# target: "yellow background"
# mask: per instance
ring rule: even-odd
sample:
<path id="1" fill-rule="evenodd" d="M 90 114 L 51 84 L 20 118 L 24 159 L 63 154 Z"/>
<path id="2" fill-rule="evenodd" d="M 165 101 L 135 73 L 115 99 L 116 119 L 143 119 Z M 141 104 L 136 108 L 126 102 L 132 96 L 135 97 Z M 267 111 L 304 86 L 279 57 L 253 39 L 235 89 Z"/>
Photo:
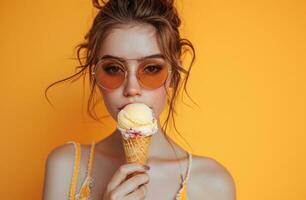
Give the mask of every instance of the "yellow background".
<path id="1" fill-rule="evenodd" d="M 237 200 L 271 200 L 306 199 L 305 121 L 306 59 L 306 2 L 299 0 L 283 1 L 262 0 L 256 1 L 182 0 L 177 5 L 182 17 L 182 35 L 189 38 L 196 48 L 197 58 L 189 81 L 190 94 L 200 107 L 195 106 L 185 95 L 184 99 L 191 108 L 183 104 L 179 104 L 177 121 L 178 127 L 193 148 L 195 154 L 211 157 L 223 164 L 233 176 L 237 187 Z M 1 163 L 0 168 L 1 185 L 0 189 L 1 199 L 41 199 L 45 159 L 49 152 L 57 146 L 71 140 L 75 140 L 84 143 L 102 139 L 110 133 L 114 127 L 113 121 L 109 119 L 105 125 L 98 124 L 86 115 L 86 98 L 84 98 L 84 109 L 82 113 L 82 98 L 83 92 L 81 79 L 71 85 L 63 84 L 56 86 L 49 91 L 49 96 L 56 109 L 52 109 L 44 97 L 44 89 L 51 83 L 72 74 L 77 62 L 71 58 L 75 56 L 74 46 L 81 42 L 92 21 L 95 12 L 89 0 L 55 0 L 50 1 L 26 0 L 22 1 L 0 1 L 0 24 L 1 106 L 0 110 L 1 128 Z M 178 137 L 172 137 L 186 149 L 186 144 Z M 105 108 L 101 104 L 98 109 L 99 114 L 105 114 Z M 85 95 L 90 91 L 86 87 Z"/>

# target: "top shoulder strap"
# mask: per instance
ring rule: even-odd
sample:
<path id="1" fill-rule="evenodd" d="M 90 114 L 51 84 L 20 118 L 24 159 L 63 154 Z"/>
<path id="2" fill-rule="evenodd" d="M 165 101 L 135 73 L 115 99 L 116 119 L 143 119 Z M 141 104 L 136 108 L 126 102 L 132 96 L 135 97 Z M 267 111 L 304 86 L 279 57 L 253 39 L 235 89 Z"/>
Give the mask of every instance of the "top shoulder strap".
<path id="1" fill-rule="evenodd" d="M 184 181 L 187 182 L 188 180 L 191 169 L 192 161 L 192 154 L 188 152 L 189 158 L 189 159 L 188 169 L 186 177 Z"/>
<path id="2" fill-rule="evenodd" d="M 67 143 L 73 143 L 75 148 L 75 157 L 74 162 L 73 173 L 71 181 L 70 191 L 69 196 L 69 200 L 75 200 L 75 196 L 77 183 L 78 173 L 79 175 L 80 158 L 81 154 L 80 148 L 80 144 L 76 142 L 72 141 L 71 141 Z"/>
<path id="3" fill-rule="evenodd" d="M 187 183 L 189 176 L 191 168 L 192 160 L 192 154 L 188 152 L 188 168 L 185 176 L 182 182 L 181 181 L 181 186 L 177 194 L 176 195 L 176 200 L 180 200 L 184 199 L 184 200 L 186 199 L 187 191 Z"/>
<path id="4" fill-rule="evenodd" d="M 75 199 L 77 200 L 81 200 L 89 199 L 91 195 L 91 189 L 93 186 L 93 178 L 91 176 L 92 172 L 92 168 L 94 157 L 94 149 L 95 143 L 93 142 L 91 146 L 90 154 L 88 164 L 88 168 L 87 175 L 84 181 L 81 186 L 80 191 L 75 194 Z"/>
<path id="5" fill-rule="evenodd" d="M 94 159 L 94 155 L 95 141 L 93 141 L 91 146 L 90 155 L 88 166 L 88 174 L 87 176 L 91 177 L 92 173 L 92 167 Z"/>

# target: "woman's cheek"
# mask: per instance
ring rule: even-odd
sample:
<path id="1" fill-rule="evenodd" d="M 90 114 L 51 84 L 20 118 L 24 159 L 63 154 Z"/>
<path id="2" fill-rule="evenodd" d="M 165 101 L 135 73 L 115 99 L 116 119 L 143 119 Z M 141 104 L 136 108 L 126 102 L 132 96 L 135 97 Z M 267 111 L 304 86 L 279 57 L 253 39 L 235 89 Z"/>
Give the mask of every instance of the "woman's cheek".
<path id="1" fill-rule="evenodd" d="M 103 97 L 104 104 L 107 110 L 114 120 L 118 119 L 117 118 L 117 110 L 116 105 L 114 101 L 115 97 L 112 97 L 112 94 L 109 93 L 105 91 L 101 91 L 103 90 L 101 88 L 100 91 Z"/>
<path id="2" fill-rule="evenodd" d="M 155 108 L 155 113 L 157 116 L 155 117 L 159 117 L 161 113 L 162 113 L 165 108 L 166 104 L 166 93 L 163 88 L 162 90 L 158 91 L 157 95 L 155 95 L 153 99 L 155 99 L 155 103 L 154 101 L 152 104 Z M 157 103 L 156 101 L 157 99 Z"/>

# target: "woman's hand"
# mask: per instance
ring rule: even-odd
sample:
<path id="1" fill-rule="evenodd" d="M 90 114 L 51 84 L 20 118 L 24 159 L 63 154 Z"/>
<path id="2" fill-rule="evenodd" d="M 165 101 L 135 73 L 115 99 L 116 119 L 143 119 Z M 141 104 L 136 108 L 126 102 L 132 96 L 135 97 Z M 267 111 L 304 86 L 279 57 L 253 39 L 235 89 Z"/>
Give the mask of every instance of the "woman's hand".
<path id="1" fill-rule="evenodd" d="M 145 168 L 145 166 L 137 163 L 129 163 L 121 166 L 114 174 L 107 186 L 103 196 L 103 200 L 140 200 L 144 199 L 147 191 L 147 184 L 149 181 L 149 175 L 146 173 L 149 168 Z"/>

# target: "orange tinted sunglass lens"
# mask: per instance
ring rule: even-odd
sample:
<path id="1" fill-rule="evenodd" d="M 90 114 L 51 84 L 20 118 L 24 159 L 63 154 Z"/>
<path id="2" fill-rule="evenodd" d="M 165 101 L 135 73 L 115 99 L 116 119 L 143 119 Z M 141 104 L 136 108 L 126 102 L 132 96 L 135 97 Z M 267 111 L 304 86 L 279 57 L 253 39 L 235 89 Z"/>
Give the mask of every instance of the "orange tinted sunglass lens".
<path id="1" fill-rule="evenodd" d="M 159 65 L 155 64 L 152 64 L 141 67 L 138 71 L 138 79 L 143 86 L 144 87 L 150 89 L 155 89 L 161 87 L 165 82 L 168 76 L 168 72 L 169 68 L 167 65 L 163 64 Z"/>
<path id="2" fill-rule="evenodd" d="M 115 62 L 101 60 L 96 66 L 96 78 L 97 84 L 105 88 L 109 89 L 113 89 L 117 88 L 124 82 L 125 76 L 125 69 L 119 64 Z"/>

